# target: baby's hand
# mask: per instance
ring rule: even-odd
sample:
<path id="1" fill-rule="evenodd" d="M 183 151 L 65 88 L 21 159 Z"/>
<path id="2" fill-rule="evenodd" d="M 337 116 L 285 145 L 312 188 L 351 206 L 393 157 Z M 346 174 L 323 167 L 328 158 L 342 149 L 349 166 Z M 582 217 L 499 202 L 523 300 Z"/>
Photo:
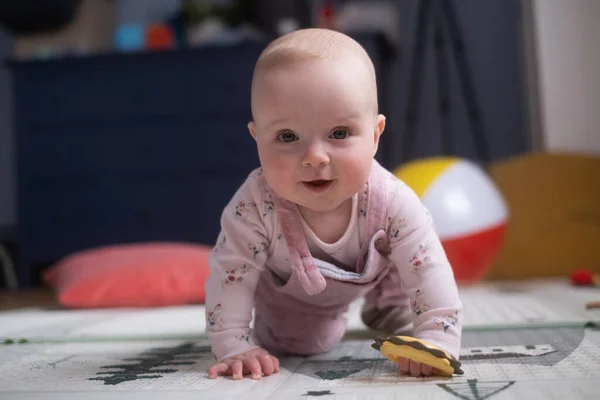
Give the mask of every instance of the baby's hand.
<path id="1" fill-rule="evenodd" d="M 429 365 L 418 362 L 404 357 L 398 357 L 398 364 L 400 368 L 401 373 L 405 374 L 409 374 L 414 377 L 427 376 L 431 376 L 437 374 L 437 369 Z"/>
<path id="2" fill-rule="evenodd" d="M 279 360 L 275 357 L 271 355 L 265 350 L 261 348 L 255 348 L 250 350 L 225 359 L 220 362 L 213 365 L 208 369 L 208 374 L 210 379 L 214 379 L 220 375 L 231 375 L 234 380 L 242 379 L 242 375 L 251 374 L 253 379 L 260 380 L 263 373 L 266 376 L 279 372 Z"/>

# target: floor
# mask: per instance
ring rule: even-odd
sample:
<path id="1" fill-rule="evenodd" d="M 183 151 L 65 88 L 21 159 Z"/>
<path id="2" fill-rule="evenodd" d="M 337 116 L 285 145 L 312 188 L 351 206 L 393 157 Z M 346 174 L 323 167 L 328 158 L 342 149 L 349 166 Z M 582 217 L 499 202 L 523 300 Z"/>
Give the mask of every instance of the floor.
<path id="1" fill-rule="evenodd" d="M 306 399 L 321 397 L 331 400 L 390 400 L 414 398 L 483 400 L 534 399 L 596 399 L 600 374 L 600 310 L 586 310 L 585 303 L 600 298 L 599 288 L 576 289 L 565 282 L 524 282 L 523 284 L 481 285 L 461 289 L 461 298 L 465 306 L 463 345 L 460 357 L 465 374 L 447 378 L 413 378 L 399 375 L 395 365 L 371 347 L 373 339 L 360 320 L 360 303 L 353 304 L 347 315 L 350 335 L 331 352 L 322 356 L 281 358 L 281 373 L 258 381 L 247 379 L 232 382 L 229 378 L 207 379 L 206 370 L 213 360 L 205 335 L 204 309 L 201 305 L 140 309 L 69 310 L 46 306 L 54 304 L 52 293 L 45 290 L 35 290 L 15 295 L 2 294 L 2 299 L 21 310 L 0 312 L 0 398 L 8 400 L 37 399 L 75 400 L 84 397 L 91 400 L 120 399 L 201 399 L 212 400 Z M 37 302 L 43 307 L 26 307 Z"/>
<path id="2" fill-rule="evenodd" d="M 47 288 L 34 288 L 32 289 L 26 290 L 14 293 L 5 291 L 0 291 L 0 310 L 8 310 L 29 307 L 54 307 L 59 305 L 52 290 Z"/>

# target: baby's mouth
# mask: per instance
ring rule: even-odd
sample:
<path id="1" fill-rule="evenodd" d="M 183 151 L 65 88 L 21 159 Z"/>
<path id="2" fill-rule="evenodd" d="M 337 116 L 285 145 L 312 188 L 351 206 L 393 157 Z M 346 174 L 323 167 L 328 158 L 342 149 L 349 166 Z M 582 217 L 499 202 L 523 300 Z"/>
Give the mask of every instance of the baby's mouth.
<path id="1" fill-rule="evenodd" d="M 302 182 L 306 188 L 313 192 L 318 193 L 322 192 L 328 189 L 331 185 L 333 181 L 331 180 L 314 180 L 312 181 L 304 181 Z"/>

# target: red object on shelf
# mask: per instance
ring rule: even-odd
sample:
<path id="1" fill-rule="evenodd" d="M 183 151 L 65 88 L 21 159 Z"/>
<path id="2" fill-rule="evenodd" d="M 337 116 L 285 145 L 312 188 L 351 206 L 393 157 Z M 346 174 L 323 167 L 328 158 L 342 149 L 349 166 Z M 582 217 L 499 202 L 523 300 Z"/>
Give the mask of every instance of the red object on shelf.
<path id="1" fill-rule="evenodd" d="M 317 27 L 325 29 L 335 29 L 334 22 L 335 14 L 335 10 L 333 6 L 330 2 L 326 2 L 321 6 L 320 6 L 318 10 Z"/>
<path id="2" fill-rule="evenodd" d="M 149 26 L 146 32 L 146 45 L 147 49 L 152 50 L 163 50 L 170 49 L 174 48 L 175 44 L 175 36 L 173 30 L 170 26 L 163 24 L 155 24 Z"/>
<path id="3" fill-rule="evenodd" d="M 575 285 L 587 285 L 600 286 L 600 281 L 597 273 L 587 270 L 576 270 L 571 272 L 570 277 L 571 283 Z"/>

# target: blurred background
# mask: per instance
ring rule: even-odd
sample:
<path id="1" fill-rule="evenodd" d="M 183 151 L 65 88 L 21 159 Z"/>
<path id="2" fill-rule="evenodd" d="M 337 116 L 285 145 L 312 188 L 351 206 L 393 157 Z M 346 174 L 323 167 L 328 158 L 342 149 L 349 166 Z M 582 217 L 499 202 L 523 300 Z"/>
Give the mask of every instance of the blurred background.
<path id="1" fill-rule="evenodd" d="M 218 233 L 221 210 L 258 161 L 254 144 L 245 127 L 250 118 L 249 92 L 254 61 L 267 43 L 277 36 L 299 28 L 322 27 L 343 31 L 358 40 L 371 55 L 377 71 L 381 111 L 389 122 L 376 158 L 386 167 L 400 175 L 408 173 L 425 201 L 440 213 L 440 230 L 448 233 L 448 249 L 461 262 L 479 257 L 464 280 L 564 275 L 579 267 L 600 272 L 600 24 L 600 2 L 593 0 L 343 0 L 22 0 L 0 2 L 0 263 L 3 269 L 1 284 L 12 289 L 43 285 L 43 271 L 71 254 L 108 245 L 173 242 L 213 246 Z M 437 199 L 428 198 L 427 189 L 445 180 L 451 193 L 463 192 L 463 201 L 471 205 L 464 216 L 456 216 L 456 205 L 443 208 Z M 445 178 L 446 169 L 460 162 L 468 172 Z M 486 248 L 486 255 L 468 256 L 474 248 Z M 468 227 L 453 236 L 453 227 L 463 223 Z M 495 231 L 493 240 L 480 235 L 490 229 Z M 412 162 L 422 162 L 406 173 Z M 459 238 L 467 241 L 453 249 Z"/>

